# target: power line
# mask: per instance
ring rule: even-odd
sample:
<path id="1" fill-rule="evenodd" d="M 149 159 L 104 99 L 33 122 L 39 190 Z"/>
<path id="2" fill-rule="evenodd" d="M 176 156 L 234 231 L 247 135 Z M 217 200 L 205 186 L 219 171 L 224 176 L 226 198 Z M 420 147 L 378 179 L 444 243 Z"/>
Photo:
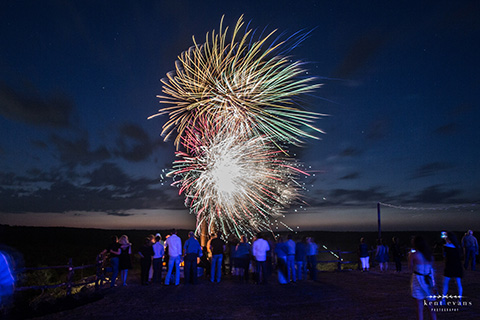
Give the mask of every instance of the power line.
<path id="1" fill-rule="evenodd" d="M 464 204 L 452 205 L 441 207 L 420 207 L 406 206 L 396 205 L 379 202 L 377 202 L 381 205 L 387 207 L 404 210 L 423 211 L 444 211 L 454 209 L 463 209 L 474 208 L 479 206 L 480 205 L 475 203 L 473 204 Z"/>

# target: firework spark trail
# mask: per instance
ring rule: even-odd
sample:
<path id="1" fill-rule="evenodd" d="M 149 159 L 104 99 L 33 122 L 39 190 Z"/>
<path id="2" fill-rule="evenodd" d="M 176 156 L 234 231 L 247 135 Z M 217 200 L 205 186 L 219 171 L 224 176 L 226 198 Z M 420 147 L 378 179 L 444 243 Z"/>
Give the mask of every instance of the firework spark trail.
<path id="1" fill-rule="evenodd" d="M 315 133 L 323 132 L 312 125 L 321 114 L 305 111 L 296 107 L 302 101 L 298 98 L 316 89 L 321 85 L 314 83 L 314 77 L 306 77 L 302 63 L 282 54 L 289 52 L 286 42 L 271 38 L 275 31 L 256 41 L 253 37 L 254 31 L 246 29 L 243 36 L 238 35 L 244 23 L 241 16 L 234 28 L 231 41 L 227 41 L 228 28 L 223 28 L 223 17 L 218 33 L 207 34 L 204 44 L 198 44 L 193 38 L 194 46 L 181 54 L 176 62 L 174 71 L 167 74 L 167 79 L 162 79 L 164 95 L 159 96 L 160 102 L 169 105 L 150 118 L 163 114 L 169 114 L 169 120 L 164 124 L 162 133 L 166 140 L 176 132 L 175 141 L 177 159 L 169 176 L 174 178 L 174 183 L 185 196 L 185 203 L 197 218 L 197 232 L 204 221 L 208 226 L 208 231 L 222 230 L 226 233 L 233 232 L 237 235 L 270 229 L 270 218 L 276 217 L 300 197 L 301 186 L 296 180 L 300 174 L 306 174 L 295 160 L 288 156 L 288 144 L 300 145 L 304 138 L 316 138 Z M 295 47 L 306 35 L 296 34 L 287 40 L 293 39 Z"/>
<path id="2" fill-rule="evenodd" d="M 270 141 L 261 135 L 248 139 L 230 134 L 217 134 L 212 141 L 206 140 L 197 149 L 203 151 L 195 156 L 179 151 L 177 155 L 180 159 L 174 162 L 174 169 L 170 174 L 180 179 L 175 182 L 180 188 L 180 193 L 184 193 L 192 212 L 196 215 L 199 222 L 205 220 L 213 230 L 221 229 L 225 232 L 233 231 L 239 235 L 246 231 L 250 233 L 269 228 L 269 218 L 278 216 L 284 208 L 289 206 L 299 194 L 295 179 L 300 173 L 307 174 L 295 166 L 295 161 L 282 155 Z"/>
<path id="3" fill-rule="evenodd" d="M 267 135 L 273 139 L 282 142 L 300 144 L 305 137 L 316 138 L 315 134 L 309 132 L 322 132 L 311 124 L 322 114 L 305 111 L 294 107 L 297 98 L 320 87 L 313 77 L 304 77 L 305 71 L 300 61 L 291 61 L 291 57 L 274 55 L 286 45 L 282 41 L 262 51 L 275 31 L 257 41 L 248 41 L 253 31 L 247 30 L 242 38 L 238 34 L 243 25 L 241 17 L 234 28 L 231 42 L 226 41 L 228 27 L 224 30 L 221 25 L 218 34 L 212 31 L 211 38 L 207 35 L 205 44 L 200 45 L 194 40 L 194 46 L 180 55 L 176 64 L 175 72 L 167 74 L 167 79 L 162 79 L 164 95 L 160 95 L 161 103 L 172 105 L 163 109 L 149 118 L 168 113 L 170 118 L 164 125 L 162 133 L 166 139 L 176 130 L 175 144 L 178 149 L 187 126 L 196 125 L 199 116 L 208 115 L 208 117 L 219 119 L 223 124 L 239 129 Z"/>

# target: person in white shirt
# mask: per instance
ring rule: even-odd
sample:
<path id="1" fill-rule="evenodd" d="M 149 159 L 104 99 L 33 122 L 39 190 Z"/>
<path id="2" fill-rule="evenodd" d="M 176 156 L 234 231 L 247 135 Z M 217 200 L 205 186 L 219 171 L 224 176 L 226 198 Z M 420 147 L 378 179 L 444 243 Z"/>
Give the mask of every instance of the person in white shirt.
<path id="1" fill-rule="evenodd" d="M 256 261 L 256 278 L 257 284 L 261 283 L 260 279 L 263 279 L 262 283 L 267 285 L 267 274 L 266 267 L 267 251 L 271 250 L 267 241 L 263 239 L 261 232 L 257 236 L 257 240 L 253 243 L 252 250 L 253 255 Z M 259 276 L 262 274 L 262 277 Z"/>
<path id="2" fill-rule="evenodd" d="M 165 280 L 165 285 L 169 285 L 173 269 L 175 266 L 175 286 L 179 285 L 180 281 L 180 266 L 182 251 L 182 246 L 181 239 L 176 235 L 176 231 L 175 229 L 171 231 L 171 236 L 166 239 L 165 245 L 168 249 L 169 260 L 168 265 L 168 269 L 167 274 Z"/>

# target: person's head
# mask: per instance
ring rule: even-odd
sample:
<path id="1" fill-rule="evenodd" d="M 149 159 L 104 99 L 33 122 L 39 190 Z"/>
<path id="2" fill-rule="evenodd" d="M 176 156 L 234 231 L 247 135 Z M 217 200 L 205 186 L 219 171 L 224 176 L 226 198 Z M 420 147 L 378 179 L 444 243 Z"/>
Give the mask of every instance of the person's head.
<path id="1" fill-rule="evenodd" d="M 293 237 L 292 234 L 288 234 L 287 238 L 288 240 L 292 240 Z"/>
<path id="2" fill-rule="evenodd" d="M 146 237 L 144 240 L 144 244 L 147 245 L 147 246 L 152 244 L 151 238 L 150 237 Z"/>
<path id="3" fill-rule="evenodd" d="M 219 230 L 216 234 L 217 238 L 221 238 L 222 236 L 222 232 L 220 231 Z"/>
<path id="4" fill-rule="evenodd" d="M 467 233 L 467 235 L 473 235 L 473 231 L 472 230 L 468 230 Z"/>
<path id="5" fill-rule="evenodd" d="M 279 243 L 283 243 L 284 241 L 283 237 L 281 236 L 280 235 L 277 239 L 278 244 Z"/>
<path id="6" fill-rule="evenodd" d="M 177 234 L 177 233 L 176 229 L 172 229 L 170 233 L 172 235 Z"/>
<path id="7" fill-rule="evenodd" d="M 161 236 L 157 236 L 156 235 L 155 240 L 157 243 L 161 241 L 162 237 L 161 239 Z"/>
<path id="8" fill-rule="evenodd" d="M 147 238 L 149 238 L 151 243 L 153 243 L 151 244 L 155 243 L 155 236 L 153 234 L 149 234 Z"/>
<path id="9" fill-rule="evenodd" d="M 412 241 L 412 244 L 415 249 L 420 252 L 424 256 L 426 260 L 431 261 L 433 261 L 433 258 L 430 247 L 428 245 L 426 240 L 421 236 L 415 236 Z"/>
<path id="10" fill-rule="evenodd" d="M 453 232 L 447 231 L 447 239 L 446 237 L 447 242 L 451 243 L 452 244 L 457 248 L 460 248 L 460 244 L 457 237 L 456 236 Z"/>
<path id="11" fill-rule="evenodd" d="M 118 241 L 118 237 L 115 235 L 111 237 L 111 242 L 113 243 L 117 243 Z"/>
<path id="12" fill-rule="evenodd" d="M 259 234 L 258 232 L 256 236 L 257 238 L 258 239 L 263 239 L 263 234 L 259 232 Z"/>
<path id="13" fill-rule="evenodd" d="M 130 245 L 128 238 L 128 236 L 126 235 L 122 235 L 119 239 L 120 240 L 118 242 L 122 245 Z"/>
<path id="14" fill-rule="evenodd" d="M 188 235 L 190 239 L 191 238 L 194 238 L 194 234 L 195 235 L 193 231 L 190 231 Z"/>
<path id="15" fill-rule="evenodd" d="M 365 239 L 363 237 L 361 238 L 360 239 L 360 243 L 363 243 L 361 244 L 365 243 Z"/>
<path id="16" fill-rule="evenodd" d="M 245 243 L 247 242 L 247 236 L 246 235 L 242 235 L 240 238 L 240 242 Z"/>
<path id="17" fill-rule="evenodd" d="M 377 239 L 377 245 L 382 245 L 383 242 L 381 238 Z"/>

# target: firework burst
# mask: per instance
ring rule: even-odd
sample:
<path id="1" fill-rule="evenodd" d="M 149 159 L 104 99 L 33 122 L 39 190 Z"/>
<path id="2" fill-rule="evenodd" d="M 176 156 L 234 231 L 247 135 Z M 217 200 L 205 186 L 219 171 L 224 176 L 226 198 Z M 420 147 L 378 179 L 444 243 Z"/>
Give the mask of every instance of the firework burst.
<path id="1" fill-rule="evenodd" d="M 314 78 L 306 77 L 302 62 L 293 60 L 284 54 L 289 51 L 285 43 L 273 38 L 273 32 L 257 40 L 253 38 L 254 31 L 246 29 L 243 36 L 239 35 L 244 23 L 241 17 L 237 22 L 230 40 L 227 41 L 228 28 L 222 28 L 223 18 L 218 33 L 207 34 L 205 43 L 199 45 L 193 38 L 194 46 L 179 55 L 175 70 L 162 79 L 164 95 L 158 96 L 167 106 L 149 118 L 168 113 L 169 118 L 163 127 L 162 133 L 166 138 L 175 135 L 174 143 L 177 149 L 173 170 L 169 175 L 174 178 L 174 183 L 185 196 L 185 203 L 197 218 L 197 230 L 206 223 L 208 231 L 220 230 L 240 234 L 270 229 L 270 218 L 278 216 L 286 208 L 299 199 L 301 186 L 296 182 L 298 175 L 305 174 L 294 159 L 288 156 L 288 144 L 300 145 L 305 137 L 316 138 L 315 134 L 322 131 L 311 125 L 321 114 L 306 111 L 298 107 L 301 96 L 311 92 L 320 86 L 314 82 Z"/>
<path id="2" fill-rule="evenodd" d="M 284 208 L 288 207 L 299 195 L 296 177 L 300 174 L 307 174 L 298 168 L 296 162 L 282 153 L 267 139 L 263 136 L 255 136 L 247 139 L 241 136 L 221 133 L 211 139 L 204 139 L 196 144 L 197 151 L 194 156 L 185 152 L 178 151 L 177 155 L 180 159 L 174 162 L 174 170 L 169 174 L 179 179 L 174 183 L 180 187 L 180 192 L 185 194 L 186 204 L 197 217 L 197 229 L 205 221 L 208 227 L 208 231 L 221 230 L 225 233 L 232 231 L 238 234 L 249 233 L 269 229 L 270 218 L 279 216 Z"/>
<path id="3" fill-rule="evenodd" d="M 228 28 L 222 29 L 223 17 L 218 34 L 214 31 L 206 36 L 205 43 L 200 45 L 193 38 L 194 46 L 179 55 L 175 71 L 168 74 L 166 79 L 162 79 L 164 95 L 160 95 L 161 102 L 170 105 L 151 117 L 168 113 L 170 118 L 163 127 L 162 134 L 167 138 L 176 131 L 175 143 L 177 150 L 187 127 L 197 125 L 198 117 L 206 116 L 237 130 L 237 134 L 248 132 L 266 135 L 275 141 L 299 144 L 304 137 L 317 138 L 313 132 L 322 132 L 311 124 L 320 114 L 304 111 L 296 107 L 298 97 L 312 91 L 321 85 L 314 83 L 314 77 L 304 77 L 306 71 L 301 61 L 292 61 L 290 57 L 278 54 L 285 51 L 286 42 L 277 42 L 271 39 L 275 31 L 263 38 L 255 41 L 252 30 L 246 30 L 243 36 L 238 35 L 244 23 L 241 17 L 237 22 L 230 41 L 227 41 Z"/>

